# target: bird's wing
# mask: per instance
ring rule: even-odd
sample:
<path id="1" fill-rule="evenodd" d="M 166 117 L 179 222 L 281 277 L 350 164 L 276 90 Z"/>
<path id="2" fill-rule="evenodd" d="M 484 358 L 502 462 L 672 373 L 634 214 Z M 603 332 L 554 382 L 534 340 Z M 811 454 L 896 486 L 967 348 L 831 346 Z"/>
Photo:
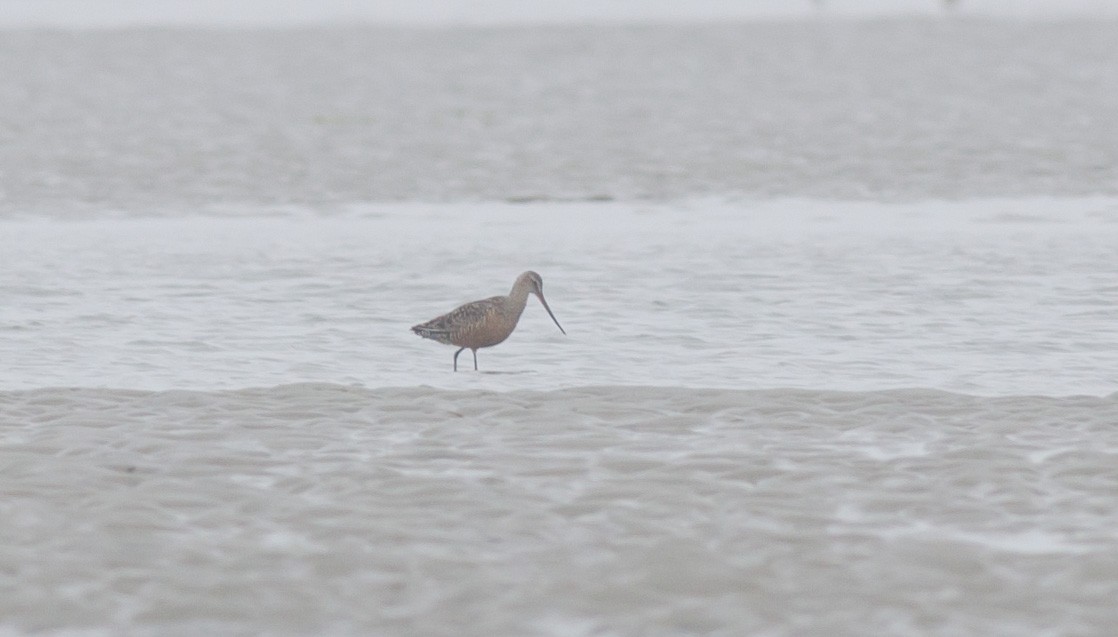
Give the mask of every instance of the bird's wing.
<path id="1" fill-rule="evenodd" d="M 412 327 L 412 331 L 423 337 L 443 343 L 450 344 L 455 334 L 470 330 L 482 324 L 495 307 L 499 307 L 503 298 L 499 296 L 464 304 L 448 313 Z"/>

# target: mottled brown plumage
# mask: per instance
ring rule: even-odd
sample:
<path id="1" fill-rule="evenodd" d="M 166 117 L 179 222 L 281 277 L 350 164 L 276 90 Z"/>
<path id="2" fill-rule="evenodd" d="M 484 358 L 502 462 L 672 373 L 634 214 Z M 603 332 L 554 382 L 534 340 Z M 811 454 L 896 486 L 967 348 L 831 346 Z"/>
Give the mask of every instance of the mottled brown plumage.
<path id="1" fill-rule="evenodd" d="M 477 349 L 496 345 L 504 341 L 513 332 L 524 309 L 529 294 L 535 294 L 559 329 L 565 334 L 544 298 L 542 290 L 542 280 L 537 273 L 529 271 L 519 275 L 508 296 L 497 296 L 465 304 L 448 313 L 426 322 L 412 327 L 412 331 L 421 336 L 445 344 L 460 346 L 454 355 L 454 370 L 457 371 L 457 357 L 464 349 L 471 348 L 474 358 L 474 369 L 477 370 Z"/>

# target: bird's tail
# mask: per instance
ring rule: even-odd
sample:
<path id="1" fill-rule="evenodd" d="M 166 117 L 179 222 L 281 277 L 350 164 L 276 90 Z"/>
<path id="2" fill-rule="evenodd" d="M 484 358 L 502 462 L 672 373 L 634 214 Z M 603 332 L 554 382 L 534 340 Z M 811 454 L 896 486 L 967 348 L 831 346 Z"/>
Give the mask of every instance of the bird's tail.
<path id="1" fill-rule="evenodd" d="M 416 334 L 422 337 L 444 343 L 448 342 L 450 336 L 448 330 L 433 327 L 426 324 L 420 324 L 412 327 L 411 330 Z"/>

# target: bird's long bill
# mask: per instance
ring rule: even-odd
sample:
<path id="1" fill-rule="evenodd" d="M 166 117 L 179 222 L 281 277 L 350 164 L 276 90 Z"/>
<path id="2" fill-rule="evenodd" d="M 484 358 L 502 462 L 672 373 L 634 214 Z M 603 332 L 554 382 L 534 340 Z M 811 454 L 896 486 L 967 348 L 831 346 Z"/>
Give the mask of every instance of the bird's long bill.
<path id="1" fill-rule="evenodd" d="M 549 315 L 563 334 L 566 334 L 565 331 L 559 323 L 550 309 L 542 293 L 536 294 Z"/>

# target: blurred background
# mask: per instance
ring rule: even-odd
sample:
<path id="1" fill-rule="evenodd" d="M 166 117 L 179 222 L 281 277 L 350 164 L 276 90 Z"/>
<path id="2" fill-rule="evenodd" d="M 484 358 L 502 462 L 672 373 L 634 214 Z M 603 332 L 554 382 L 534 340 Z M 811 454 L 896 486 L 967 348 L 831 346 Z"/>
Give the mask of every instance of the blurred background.
<path id="1" fill-rule="evenodd" d="M 0 26 L 112 27 L 133 24 L 277 25 L 316 22 L 360 21 L 412 24 L 494 24 L 524 22 L 720 20 L 817 15 L 854 16 L 935 14 L 946 10 L 971 15 L 1003 15 L 1033 17 L 1092 14 L 1118 16 L 1118 3 L 1101 0 L 694 0 L 686 3 L 673 0 L 572 0 L 549 3 L 528 3 L 517 0 L 384 0 L 361 2 L 354 0 L 160 0 L 3 0 L 0 4 Z"/>

